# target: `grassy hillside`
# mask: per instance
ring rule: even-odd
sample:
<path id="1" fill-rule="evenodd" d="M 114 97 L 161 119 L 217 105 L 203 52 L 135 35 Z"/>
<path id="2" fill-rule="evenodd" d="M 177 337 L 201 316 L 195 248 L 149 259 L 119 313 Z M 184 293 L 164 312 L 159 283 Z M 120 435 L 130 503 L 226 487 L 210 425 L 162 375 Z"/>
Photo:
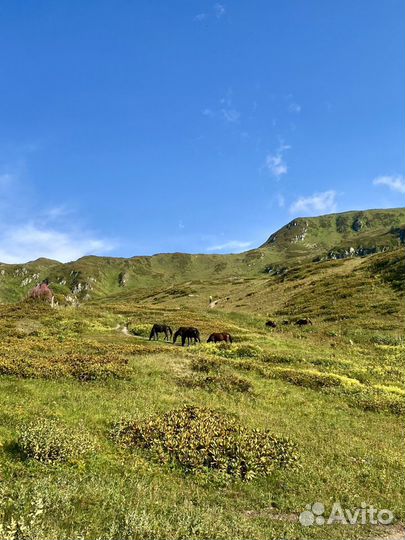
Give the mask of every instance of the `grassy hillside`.
<path id="1" fill-rule="evenodd" d="M 284 250 L 289 250 L 296 244 L 303 250 L 310 248 L 328 250 L 335 246 L 360 247 L 398 245 L 400 230 L 405 224 L 405 209 L 380 210 L 353 211 L 335 214 L 330 214 L 313 218 L 297 218 L 275 233 L 271 235 L 262 247 L 274 247 Z"/>
<path id="2" fill-rule="evenodd" d="M 116 294 L 123 290 L 136 292 L 140 294 L 186 282 L 248 279 L 260 277 L 264 274 L 280 274 L 292 267 L 311 261 L 317 261 L 363 257 L 371 254 L 395 249 L 404 241 L 405 209 L 391 209 L 332 214 L 315 218 L 297 218 L 271 236 L 261 248 L 235 255 L 195 255 L 179 253 L 155 255 L 151 257 L 115 258 L 90 256 L 65 264 L 43 259 L 25 264 L 13 265 L 0 264 L 0 302 L 12 302 L 24 298 L 32 286 L 43 279 L 48 278 L 59 299 L 66 298 L 81 301 Z"/>
<path id="3" fill-rule="evenodd" d="M 388 234 L 384 252 L 336 259 L 327 255 L 334 245 L 354 245 L 354 233 L 334 238 L 332 232 L 339 215 L 315 219 L 307 234 L 320 248 L 287 248 L 289 229 L 280 231 L 280 236 L 262 248 L 244 254 L 223 256 L 173 254 L 127 259 L 87 257 L 65 265 L 44 259 L 23 265 L 3 265 L 0 283 L 2 297 L 0 335 L 0 537 L 8 540 L 183 539 L 357 539 L 394 538 L 404 531 L 404 411 L 404 250 L 392 241 L 402 219 L 385 222 L 385 210 L 372 227 L 359 232 L 375 242 Z M 392 510 L 395 520 L 391 526 L 339 524 L 305 527 L 297 519 L 308 504 L 322 501 L 328 513 L 335 501 L 352 510 L 363 503 Z M 188 347 L 147 340 L 152 323 L 199 327 L 203 343 Z M 47 276 L 61 301 L 54 310 L 46 303 L 21 300 L 23 291 Z M 229 331 L 235 340 L 232 345 L 206 344 L 207 335 L 215 331 Z M 301 327 L 293 323 L 301 317 L 310 317 L 314 325 Z M 274 330 L 264 326 L 268 318 L 278 323 Z M 79 304 L 69 305 L 66 296 L 79 298 Z M 322 245 L 321 232 L 330 239 Z"/>
<path id="4" fill-rule="evenodd" d="M 51 309 L 47 306 L 28 303 L 2 308 L 0 362 L 2 402 L 0 435 L 4 526 L 10 528 L 12 518 L 34 538 L 231 538 L 373 538 L 387 531 L 369 526 L 350 527 L 332 526 L 305 528 L 296 520 L 306 504 L 322 500 L 329 509 L 334 500 L 341 500 L 349 509 L 364 502 L 395 511 L 396 523 L 403 521 L 403 417 L 404 407 L 402 337 L 403 303 L 397 302 L 388 315 L 382 296 L 364 299 L 362 313 L 336 322 L 323 315 L 314 319 L 314 326 L 300 329 L 293 324 L 266 331 L 264 324 L 266 317 L 239 311 L 176 307 L 144 302 L 140 304 L 122 298 L 90 302 L 78 308 Z M 210 471 L 188 471 L 176 462 L 164 462 L 151 450 L 122 445 L 111 436 L 119 419 L 147 419 L 150 414 L 176 410 L 185 404 L 233 414 L 243 428 L 269 429 L 275 437 L 288 437 L 297 447 L 299 462 L 297 469 L 276 469 L 268 476 L 244 480 Z M 169 322 L 174 328 L 185 323 L 199 326 L 204 341 L 212 330 L 227 330 L 234 336 L 235 344 L 225 347 L 204 344 L 187 348 L 146 340 L 152 322 Z M 56 439 L 55 446 L 69 456 L 63 461 L 42 462 L 26 454 L 27 449 L 46 452 L 46 441 Z M 286 291 L 283 302 L 274 306 L 275 320 L 293 315 L 290 310 L 293 291 Z M 309 281 L 301 290 L 304 299 L 313 296 L 312 285 Z M 38 418 L 45 419 L 38 432 L 32 430 Z M 129 336 L 122 331 L 128 322 Z"/>

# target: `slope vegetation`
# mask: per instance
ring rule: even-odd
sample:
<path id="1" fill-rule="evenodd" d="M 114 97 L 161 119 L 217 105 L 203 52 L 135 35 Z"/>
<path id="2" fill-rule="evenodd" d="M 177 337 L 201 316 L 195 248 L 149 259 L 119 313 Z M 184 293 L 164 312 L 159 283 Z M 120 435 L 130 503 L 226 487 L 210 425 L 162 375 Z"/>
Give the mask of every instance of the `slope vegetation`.
<path id="1" fill-rule="evenodd" d="M 127 259 L 88 257 L 66 264 L 42 259 L 23 265 L 2 265 L 0 271 L 1 316 L 0 335 L 0 538 L 45 540 L 53 537 L 61 540 L 182 539 L 373 539 L 404 531 L 404 456 L 403 418 L 405 410 L 404 371 L 404 251 L 397 246 L 401 228 L 401 211 L 378 213 L 373 227 L 374 210 L 363 214 L 364 228 L 354 232 L 353 221 L 360 213 L 343 215 L 351 229 L 345 233 L 336 232 L 337 215 L 311 220 L 304 238 L 297 239 L 293 226 L 284 228 L 265 246 L 243 254 L 219 256 L 175 254 Z M 335 500 L 354 512 L 364 502 L 378 509 L 391 509 L 395 524 L 385 527 L 371 524 L 302 526 L 298 515 L 316 501 L 323 503 L 328 515 Z M 203 343 L 182 348 L 179 344 L 147 340 L 153 323 L 199 327 Z M 48 277 L 60 303 L 56 306 L 24 299 L 27 289 Z M 210 332 L 230 332 L 233 344 L 207 344 Z M 349 250 L 342 258 L 329 253 L 338 246 Z M 364 246 L 380 248 L 364 254 L 349 251 Z M 301 327 L 293 323 L 308 316 L 314 324 Z M 269 318 L 277 324 L 275 328 L 265 327 Z"/>

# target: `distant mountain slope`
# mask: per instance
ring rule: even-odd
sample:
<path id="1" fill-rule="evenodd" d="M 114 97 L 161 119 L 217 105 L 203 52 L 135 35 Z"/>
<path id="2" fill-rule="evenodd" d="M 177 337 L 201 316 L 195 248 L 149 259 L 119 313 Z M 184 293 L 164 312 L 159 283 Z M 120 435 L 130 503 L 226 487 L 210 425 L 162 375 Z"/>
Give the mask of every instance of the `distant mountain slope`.
<path id="1" fill-rule="evenodd" d="M 364 249 L 371 248 L 397 247 L 405 237 L 405 209 L 397 208 L 396 209 L 378 210 L 354 211 L 308 218 L 297 218 L 292 221 L 270 236 L 261 247 L 274 247 L 279 250 L 290 252 L 312 250 L 330 251 L 334 249 L 350 248 L 357 249 L 363 247 Z"/>
<path id="2" fill-rule="evenodd" d="M 171 295 L 178 284 L 191 283 L 207 284 L 212 291 L 223 279 L 230 283 L 246 279 L 250 280 L 268 275 L 284 276 L 290 269 L 302 267 L 303 272 L 316 271 L 318 262 L 333 259 L 349 259 L 397 249 L 405 239 L 405 209 L 400 209 L 355 211 L 308 218 L 297 218 L 276 232 L 259 248 L 241 254 L 225 255 L 172 253 L 128 258 L 121 258 L 89 256 L 65 264 L 43 258 L 23 264 L 12 265 L 0 263 L 0 302 L 14 302 L 22 299 L 33 286 L 45 278 L 49 279 L 52 287 L 60 301 L 75 302 L 115 295 L 126 296 L 136 292 L 137 297 L 152 295 L 157 291 L 169 290 Z M 399 275 L 396 266 L 394 271 L 387 271 L 386 276 Z"/>

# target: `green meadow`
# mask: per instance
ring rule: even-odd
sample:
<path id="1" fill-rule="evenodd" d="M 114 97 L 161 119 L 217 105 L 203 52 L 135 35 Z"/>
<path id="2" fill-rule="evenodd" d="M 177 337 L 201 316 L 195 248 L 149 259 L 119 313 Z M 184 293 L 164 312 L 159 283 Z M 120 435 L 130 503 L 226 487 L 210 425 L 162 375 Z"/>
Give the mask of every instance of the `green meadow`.
<path id="1" fill-rule="evenodd" d="M 395 248 L 365 257 L 317 260 L 313 257 L 285 259 L 286 271 L 273 273 L 256 269 L 242 275 L 183 268 L 185 259 L 179 256 L 165 261 L 176 281 L 160 268 L 164 278 L 148 286 L 148 268 L 138 286 L 116 286 L 116 262 L 101 261 L 96 275 L 88 269 L 98 261 L 82 261 L 81 276 L 96 276 L 96 292 L 71 304 L 59 282 L 59 303 L 53 310 L 48 303 L 29 300 L 15 286 L 15 268 L 7 269 L 11 279 L 2 285 L 0 340 L 0 538 L 6 540 L 231 539 L 366 539 L 391 536 L 404 523 L 404 352 L 403 251 Z M 316 501 L 324 504 L 326 516 L 335 502 L 353 510 L 363 503 L 393 512 L 394 520 L 390 526 L 329 524 L 305 526 L 299 522 L 299 514 Z M 187 347 L 148 339 L 152 323 L 199 327 L 203 342 Z M 226 330 L 234 337 L 233 344 L 206 344 L 209 333 Z M 62 267 L 38 261 L 43 273 L 62 277 Z M 313 324 L 300 327 L 293 323 L 300 317 L 309 317 Z M 240 268 L 240 264 L 224 255 L 224 264 Z M 278 324 L 273 330 L 264 325 L 269 318 Z M 209 308 L 209 295 L 218 302 Z"/>

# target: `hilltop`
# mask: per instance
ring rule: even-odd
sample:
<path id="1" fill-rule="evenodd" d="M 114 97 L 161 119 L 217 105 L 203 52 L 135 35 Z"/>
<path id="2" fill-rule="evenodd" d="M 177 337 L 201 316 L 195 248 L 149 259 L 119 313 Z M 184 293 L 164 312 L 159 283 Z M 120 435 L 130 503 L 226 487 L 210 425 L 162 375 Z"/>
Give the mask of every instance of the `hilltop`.
<path id="1" fill-rule="evenodd" d="M 307 218 L 296 218 L 269 237 L 261 247 L 275 247 L 276 249 L 294 253 L 293 246 L 299 252 L 305 253 L 307 249 L 328 252 L 330 257 L 333 258 L 333 251 L 337 252 L 335 258 L 343 258 L 346 250 L 348 256 L 351 252 L 360 255 L 367 255 L 393 247 L 397 247 L 405 238 L 405 209 L 397 209 L 352 211 Z"/>

